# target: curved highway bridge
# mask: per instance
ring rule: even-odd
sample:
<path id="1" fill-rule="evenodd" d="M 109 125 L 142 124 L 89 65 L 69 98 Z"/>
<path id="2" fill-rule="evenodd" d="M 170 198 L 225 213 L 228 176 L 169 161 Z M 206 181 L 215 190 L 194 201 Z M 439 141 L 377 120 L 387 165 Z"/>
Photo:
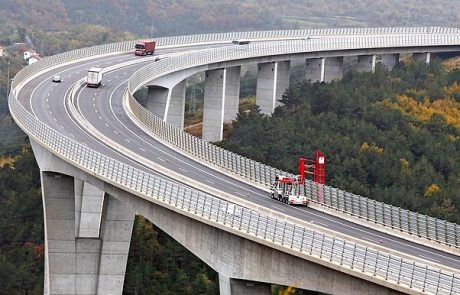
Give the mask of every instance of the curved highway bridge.
<path id="1" fill-rule="evenodd" d="M 326 81 L 342 78 L 343 57 L 358 56 L 357 70 L 372 71 L 378 60 L 390 68 L 398 62 L 400 53 L 408 53 L 429 63 L 431 53 L 460 51 L 460 33 L 458 29 L 431 27 L 418 28 L 333 29 L 231 33 L 158 38 L 154 57 L 137 57 L 133 55 L 134 41 L 80 49 L 47 58 L 20 71 L 15 77 L 9 99 L 10 112 L 17 123 L 29 136 L 41 173 L 45 226 L 45 294 L 121 294 L 122 290 L 134 215 L 141 214 L 177 240 L 218 272 L 221 294 L 268 294 L 271 282 L 331 294 L 389 294 L 393 293 L 426 294 L 460 294 L 460 229 L 458 225 L 378 202 L 331 187 L 306 182 L 302 192 L 310 199 L 309 207 L 293 207 L 270 199 L 269 187 L 275 176 L 286 173 L 217 147 L 209 142 L 222 139 L 222 124 L 235 118 L 238 108 L 241 65 L 258 64 L 256 102 L 267 115 L 274 110 L 282 93 L 288 86 L 291 60 L 305 63 L 305 78 Z M 191 75 L 205 71 L 205 95 L 202 140 L 182 132 L 186 81 Z M 93 66 L 104 68 L 103 87 L 85 88 L 86 71 Z M 148 87 L 148 98 L 144 108 L 134 99 L 133 94 L 142 87 Z M 251 44 L 233 45 L 235 39 L 249 39 Z M 62 76 L 62 83 L 51 83 L 53 75 Z"/>

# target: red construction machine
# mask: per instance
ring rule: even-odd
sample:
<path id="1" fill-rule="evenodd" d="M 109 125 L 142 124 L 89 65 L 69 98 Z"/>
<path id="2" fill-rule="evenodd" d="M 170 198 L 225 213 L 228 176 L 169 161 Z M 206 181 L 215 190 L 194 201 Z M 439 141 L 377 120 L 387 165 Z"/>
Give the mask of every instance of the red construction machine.
<path id="1" fill-rule="evenodd" d="M 314 160 L 303 157 L 299 157 L 299 175 L 293 176 L 294 177 L 280 175 L 276 176 L 275 181 L 271 187 L 271 194 L 272 198 L 287 204 L 296 205 L 307 205 L 308 201 L 306 196 L 301 194 L 301 188 L 304 184 L 305 180 L 305 174 L 314 176 L 313 177 L 314 182 L 324 185 L 325 183 L 326 172 L 325 167 L 325 157 L 323 152 L 316 150 Z"/>

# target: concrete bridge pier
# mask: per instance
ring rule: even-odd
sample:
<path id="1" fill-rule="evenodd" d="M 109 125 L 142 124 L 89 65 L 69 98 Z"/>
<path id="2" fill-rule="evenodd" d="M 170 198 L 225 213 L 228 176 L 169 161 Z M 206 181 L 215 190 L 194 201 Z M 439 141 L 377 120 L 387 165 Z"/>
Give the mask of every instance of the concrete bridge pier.
<path id="1" fill-rule="evenodd" d="M 227 73 L 226 74 L 226 89 L 224 111 L 224 123 L 228 123 L 235 119 L 239 111 L 239 96 L 241 76 L 241 66 L 237 66 L 231 67 L 226 68 Z"/>
<path id="2" fill-rule="evenodd" d="M 376 63 L 376 55 L 361 55 L 359 56 L 358 57 L 358 62 L 354 67 L 354 69 L 358 72 L 374 72 Z"/>
<path id="3" fill-rule="evenodd" d="M 258 64 L 256 98 L 256 104 L 260 107 L 261 113 L 267 114 L 271 114 L 277 106 L 281 104 L 278 100 L 281 99 L 284 92 L 289 86 L 290 68 L 290 61 L 283 61 L 279 62 L 262 63 Z"/>
<path id="4" fill-rule="evenodd" d="M 343 58 L 344 57 L 341 56 L 337 57 L 330 57 L 326 58 L 325 62 L 324 81 L 329 82 L 336 80 L 342 79 L 343 75 Z"/>
<path id="5" fill-rule="evenodd" d="M 305 69 L 305 79 L 314 82 L 318 81 L 321 82 L 330 82 L 334 80 L 341 79 L 343 76 L 343 57 L 328 57 L 326 58 L 314 58 L 306 60 Z"/>
<path id="6" fill-rule="evenodd" d="M 160 86 L 148 86 L 148 95 L 145 108 L 155 115 L 161 118 L 166 122 L 178 128 L 183 129 L 184 121 L 185 100 L 186 80 L 183 80 L 171 88 L 167 88 Z"/>
<path id="7" fill-rule="evenodd" d="M 59 173 L 42 171 L 41 176 L 45 234 L 45 273 L 44 294 L 122 294 L 125 273 L 134 218 L 134 212 L 117 200 L 96 187 L 90 184 Z"/>
<path id="8" fill-rule="evenodd" d="M 166 204 L 167 208 L 149 200 L 138 197 L 114 187 L 107 186 L 106 191 L 146 218 L 190 251 L 213 269 L 219 274 L 220 294 L 225 295 L 236 295 L 245 294 L 268 295 L 271 284 L 287 285 L 306 290 L 334 295 L 338 294 L 343 295 L 361 294 L 366 295 L 391 295 L 399 293 L 380 285 L 382 279 L 366 276 L 359 270 L 344 269 L 334 264 L 323 261 L 319 264 L 320 260 L 312 256 L 308 256 L 307 252 L 300 253 L 300 257 L 296 255 L 297 251 L 278 245 L 273 248 L 269 247 L 270 243 L 259 243 L 238 235 L 236 229 L 228 231 L 229 227 L 221 223 L 217 224 L 206 217 L 202 217 L 190 211 L 182 211 L 176 207 Z"/>
<path id="9" fill-rule="evenodd" d="M 203 127 L 202 138 L 207 141 L 219 141 L 223 139 L 223 124 L 225 121 L 229 121 L 236 117 L 238 110 L 240 82 L 240 66 L 206 71 L 205 76 L 204 104 L 203 117 Z"/>
<path id="10" fill-rule="evenodd" d="M 423 61 L 428 64 L 429 62 L 430 64 L 431 54 L 429 53 L 413 53 L 413 59 L 416 61 Z"/>
<path id="11" fill-rule="evenodd" d="M 390 71 L 398 64 L 400 59 L 400 55 L 398 54 L 382 54 L 382 57 L 380 62 L 386 66 L 389 71 L 390 69 Z"/>
<path id="12" fill-rule="evenodd" d="M 305 68 L 305 79 L 308 80 L 312 80 L 310 81 L 315 82 L 317 81 L 322 82 L 324 81 L 325 69 L 325 58 L 313 58 L 311 59 L 306 59 Z"/>

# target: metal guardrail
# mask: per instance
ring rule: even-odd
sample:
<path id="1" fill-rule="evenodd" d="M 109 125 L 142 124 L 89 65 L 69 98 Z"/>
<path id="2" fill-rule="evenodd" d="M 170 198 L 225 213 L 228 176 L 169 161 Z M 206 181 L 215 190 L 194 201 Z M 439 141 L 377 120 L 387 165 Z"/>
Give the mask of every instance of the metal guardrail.
<path id="1" fill-rule="evenodd" d="M 81 169 L 135 194 L 147 196 L 167 206 L 172 206 L 185 213 L 194 215 L 196 219 L 207 219 L 223 226 L 237 231 L 256 241 L 261 240 L 273 243 L 291 251 L 296 251 L 303 257 L 314 257 L 323 261 L 375 277 L 403 287 L 429 294 L 460 294 L 460 278 L 454 273 L 435 268 L 423 263 L 403 258 L 354 243 L 276 218 L 267 215 L 226 201 L 187 187 L 160 178 L 97 152 L 69 138 L 48 126 L 30 114 L 19 102 L 12 93 L 9 102 L 10 109 L 16 122 L 32 138 L 47 148 Z"/>
<path id="2" fill-rule="evenodd" d="M 93 47 L 66 53 L 45 59 L 20 71 L 16 77 L 13 85 L 14 91 L 10 92 L 9 105 L 11 114 L 20 127 L 32 138 L 51 151 L 79 168 L 135 194 L 147 196 L 167 206 L 171 206 L 195 216 L 196 219 L 204 218 L 240 232 L 255 240 L 264 240 L 297 252 L 304 257 L 316 257 L 327 263 L 331 263 L 411 289 L 430 294 L 460 294 L 460 279 L 457 274 L 432 267 L 423 262 L 410 260 L 389 254 L 316 231 L 239 206 L 175 183 L 159 178 L 97 152 L 71 139 L 37 119 L 22 106 L 15 96 L 21 85 L 38 73 L 63 63 L 128 50 L 129 42 Z M 278 170 L 236 155 L 193 137 L 185 138 L 182 132 L 162 122 L 164 137 L 178 143 L 188 150 L 193 150 L 213 162 L 224 164 L 259 183 L 269 183 Z"/>
<path id="3" fill-rule="evenodd" d="M 396 27 L 392 28 L 353 28 L 319 29 L 294 30 L 274 31 L 239 32 L 207 34 L 166 37 L 156 39 L 159 47 L 201 43 L 228 42 L 234 39 L 243 38 L 248 39 L 299 38 L 307 36 L 326 36 L 349 35 L 379 35 L 384 34 L 388 35 L 409 34 L 456 34 L 460 33 L 460 29 L 456 28 L 430 27 Z M 45 68 L 54 66 L 84 58 L 94 57 L 103 54 L 114 54 L 133 50 L 135 40 L 123 42 L 94 46 L 70 51 L 45 58 L 39 62 L 29 66 L 20 71 L 16 76 L 12 84 L 12 89 L 20 82 Z"/>
<path id="4" fill-rule="evenodd" d="M 133 97 L 133 93 L 147 82 L 164 75 L 172 72 L 203 65 L 241 59 L 279 55 L 288 55 L 297 53 L 346 50 L 350 49 L 418 47 L 451 45 L 460 46 L 460 35 L 458 30 L 453 29 L 457 34 L 445 35 L 428 34 L 404 35 L 393 35 L 373 37 L 352 37 L 342 41 L 321 40 L 299 41 L 293 41 L 288 43 L 276 42 L 268 46 L 250 45 L 243 50 L 238 47 L 227 47 L 189 55 L 169 58 L 144 67 L 136 72 L 130 79 L 128 88 L 130 92 L 129 102 L 131 109 L 138 120 L 154 134 L 178 148 L 200 159 L 252 181 L 269 187 L 277 175 L 291 175 L 288 173 L 238 155 L 195 137 L 168 124 L 145 109 Z M 305 194 L 310 200 L 338 211 L 344 212 L 377 224 L 413 235 L 444 244 L 451 247 L 460 248 L 460 226 L 456 224 L 400 208 L 347 192 L 333 187 L 319 185 L 311 181 L 306 181 L 304 189 Z"/>

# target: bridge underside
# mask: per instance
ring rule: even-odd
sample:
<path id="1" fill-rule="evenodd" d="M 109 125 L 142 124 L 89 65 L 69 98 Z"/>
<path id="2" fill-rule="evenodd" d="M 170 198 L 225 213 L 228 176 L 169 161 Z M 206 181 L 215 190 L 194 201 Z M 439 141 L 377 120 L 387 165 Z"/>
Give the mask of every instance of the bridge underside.
<path id="1" fill-rule="evenodd" d="M 400 293 L 369 281 L 352 276 L 294 256 L 243 238 L 223 230 L 195 220 L 125 192 L 113 187 L 106 187 L 108 192 L 149 220 L 172 237 L 219 273 L 220 295 L 253 294 L 271 294 L 269 284 L 275 284 L 293 286 L 301 289 L 330 294 L 400 294 Z M 246 284 L 242 280 L 252 282 Z"/>
<path id="2" fill-rule="evenodd" d="M 142 215 L 168 234 L 219 273 L 220 294 L 270 294 L 270 284 L 286 285 L 328 294 L 400 294 L 384 286 L 317 264 L 246 239 L 217 227 L 212 226 L 156 204 L 101 181 L 61 160 L 32 141 L 32 146 L 42 173 L 42 178 L 45 219 L 46 258 L 45 267 L 45 294 L 122 294 L 123 284 L 134 213 Z M 89 210 L 88 204 L 101 204 L 100 210 Z M 101 192 L 106 196 L 103 200 L 99 197 Z M 85 183 L 90 189 L 84 189 Z"/>

